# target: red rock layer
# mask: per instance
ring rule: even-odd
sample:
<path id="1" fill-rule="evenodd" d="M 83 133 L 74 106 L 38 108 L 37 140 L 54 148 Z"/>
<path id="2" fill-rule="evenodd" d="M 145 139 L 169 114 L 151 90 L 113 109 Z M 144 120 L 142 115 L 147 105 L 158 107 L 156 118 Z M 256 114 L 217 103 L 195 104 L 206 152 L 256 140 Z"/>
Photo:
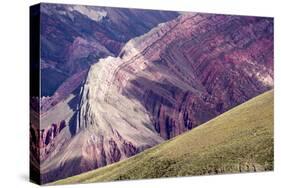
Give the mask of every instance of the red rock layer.
<path id="1" fill-rule="evenodd" d="M 118 85 L 122 93 L 139 101 L 143 104 L 153 119 L 155 128 L 163 138 L 169 139 L 209 120 L 233 107 L 246 101 L 253 97 L 266 91 L 273 87 L 273 20 L 268 18 L 212 15 L 208 14 L 192 14 L 184 16 L 161 27 L 153 33 L 136 40 L 133 46 L 139 52 L 134 54 L 130 57 L 131 50 L 125 47 L 122 54 L 129 54 L 123 61 L 122 67 L 117 69 L 114 75 L 114 84 Z"/>

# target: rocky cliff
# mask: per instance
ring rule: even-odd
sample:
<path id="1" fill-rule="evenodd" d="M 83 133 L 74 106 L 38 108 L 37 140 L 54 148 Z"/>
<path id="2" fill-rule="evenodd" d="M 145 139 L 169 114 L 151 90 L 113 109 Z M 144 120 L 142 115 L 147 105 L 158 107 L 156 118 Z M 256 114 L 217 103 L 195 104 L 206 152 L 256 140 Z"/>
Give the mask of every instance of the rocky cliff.
<path id="1" fill-rule="evenodd" d="M 43 181 L 48 182 L 100 167 L 126 158 L 191 129 L 244 102 L 259 94 L 273 88 L 273 20 L 269 18 L 255 17 L 227 16 L 206 14 L 187 13 L 171 21 L 157 26 L 147 33 L 131 40 L 124 46 L 117 57 L 108 57 L 91 66 L 79 95 L 80 99 L 75 113 L 75 123 L 71 125 L 72 135 L 67 142 L 54 152 L 42 162 Z"/>

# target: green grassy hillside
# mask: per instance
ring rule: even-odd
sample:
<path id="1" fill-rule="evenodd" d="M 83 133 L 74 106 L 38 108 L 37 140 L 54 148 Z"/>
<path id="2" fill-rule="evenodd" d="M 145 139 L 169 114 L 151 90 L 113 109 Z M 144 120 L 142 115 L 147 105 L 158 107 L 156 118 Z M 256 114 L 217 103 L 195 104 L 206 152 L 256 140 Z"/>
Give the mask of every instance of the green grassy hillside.
<path id="1" fill-rule="evenodd" d="M 273 170 L 273 91 L 269 91 L 227 112 L 189 132 L 183 134 L 126 160 L 89 172 L 62 180 L 54 183 L 55 184 L 81 183 L 127 179 L 155 178 L 166 177 L 228 173 L 263 171 L 268 171 Z"/>

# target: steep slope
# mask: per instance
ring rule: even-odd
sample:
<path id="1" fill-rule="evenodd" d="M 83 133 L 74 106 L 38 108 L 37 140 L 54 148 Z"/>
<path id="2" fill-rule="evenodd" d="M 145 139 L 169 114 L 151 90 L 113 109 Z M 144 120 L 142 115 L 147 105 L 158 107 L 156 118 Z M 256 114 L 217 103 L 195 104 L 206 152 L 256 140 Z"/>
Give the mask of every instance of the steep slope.
<path id="1" fill-rule="evenodd" d="M 236 107 L 195 129 L 150 149 L 126 160 L 103 168 L 55 182 L 52 184 L 84 183 L 100 181 L 108 181 L 124 179 L 130 179 L 153 178 L 177 176 L 198 175 L 244 172 L 252 172 L 273 170 L 273 91 L 271 90 L 244 103 Z"/>
<path id="2" fill-rule="evenodd" d="M 74 123 L 66 123 L 68 129 L 63 130 L 71 130 L 71 136 L 66 134 L 68 139 L 63 142 L 55 140 L 65 140 L 65 136 L 58 136 L 49 144 L 53 145 L 52 151 L 42 162 L 42 178 L 43 182 L 53 181 L 113 163 L 136 154 L 146 149 L 189 130 L 246 101 L 268 90 L 273 88 L 273 22 L 271 18 L 264 18 L 187 13 L 169 22 L 159 25 L 146 34 L 131 40 L 123 47 L 118 57 L 108 57 L 91 66 L 86 80 L 80 92 L 79 104 L 74 107 L 75 111 L 72 119 Z"/>
<path id="3" fill-rule="evenodd" d="M 45 99 L 41 105 L 41 112 L 45 112 L 66 97 L 82 83 L 89 67 L 100 59 L 109 56 L 117 56 L 125 43 L 132 38 L 144 34 L 161 22 L 165 22 L 175 18 L 180 14 L 176 12 L 132 9 L 99 7 L 42 3 L 40 7 L 41 9 L 41 33 L 40 37 L 41 43 L 41 68 L 42 88 L 41 92 Z"/>
<path id="4" fill-rule="evenodd" d="M 261 18 L 230 16 L 223 16 L 203 14 L 186 14 L 175 20 L 162 25 L 145 35 L 128 42 L 121 52 L 120 66 L 115 70 L 110 82 L 121 90 L 122 94 L 141 102 L 151 116 L 155 127 L 162 137 L 168 139 L 205 122 L 219 114 L 273 87 L 273 49 L 272 20 L 267 18 Z M 108 64 L 112 60 L 108 59 Z"/>

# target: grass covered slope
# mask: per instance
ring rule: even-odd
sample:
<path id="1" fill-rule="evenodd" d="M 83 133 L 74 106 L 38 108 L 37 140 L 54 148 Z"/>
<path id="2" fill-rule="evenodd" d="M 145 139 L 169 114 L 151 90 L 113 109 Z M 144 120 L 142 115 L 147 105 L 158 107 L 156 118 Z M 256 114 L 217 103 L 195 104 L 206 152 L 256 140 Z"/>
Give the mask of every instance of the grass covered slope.
<path id="1" fill-rule="evenodd" d="M 55 182 L 54 184 L 81 183 L 127 179 L 155 178 L 177 176 L 200 175 L 243 172 L 266 171 L 273 170 L 273 90 L 256 97 L 241 105 L 196 128 L 189 132 L 183 134 L 128 159 L 96 170 Z"/>

